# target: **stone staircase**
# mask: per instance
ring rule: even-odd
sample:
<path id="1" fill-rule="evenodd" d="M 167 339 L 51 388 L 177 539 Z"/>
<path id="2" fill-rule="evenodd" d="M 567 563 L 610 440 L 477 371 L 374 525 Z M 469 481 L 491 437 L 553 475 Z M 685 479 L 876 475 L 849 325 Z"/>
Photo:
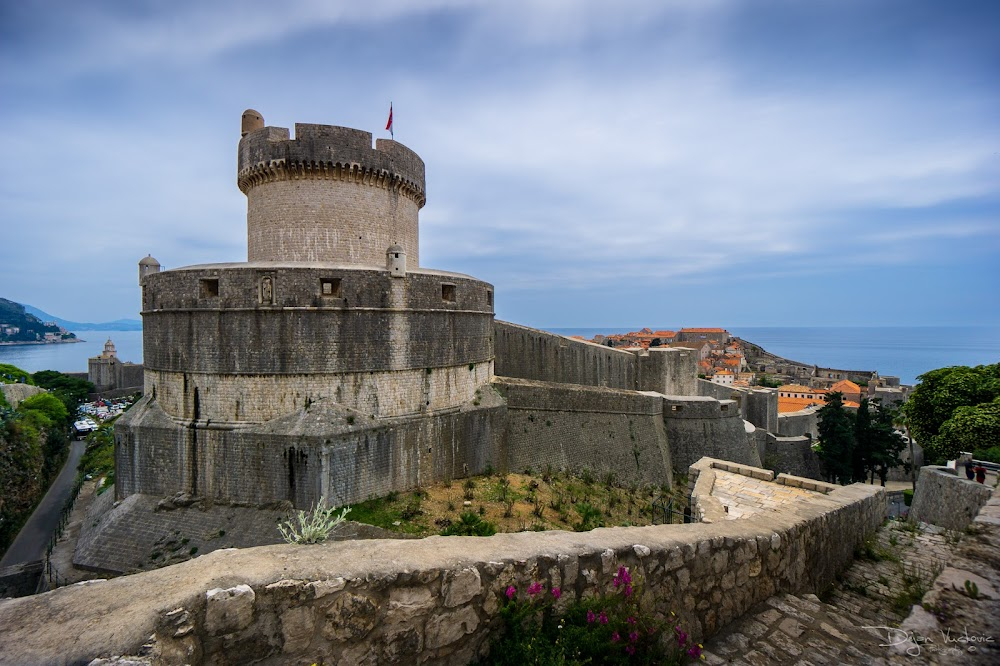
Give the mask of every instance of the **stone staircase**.
<path id="1" fill-rule="evenodd" d="M 738 621 L 725 628 L 705 645 L 705 662 L 712 665 L 731 664 L 738 666 L 856 664 L 864 665 L 950 663 L 949 657 L 955 657 L 957 663 L 969 656 L 954 647 L 945 647 L 940 640 L 921 649 L 917 644 L 909 644 L 911 653 L 889 649 L 888 644 L 903 642 L 911 633 L 898 628 L 944 568 L 954 560 L 965 533 L 947 532 L 929 525 L 890 521 L 865 543 L 855 562 L 841 577 L 838 583 L 820 599 L 814 595 L 777 595 L 760 604 Z"/>

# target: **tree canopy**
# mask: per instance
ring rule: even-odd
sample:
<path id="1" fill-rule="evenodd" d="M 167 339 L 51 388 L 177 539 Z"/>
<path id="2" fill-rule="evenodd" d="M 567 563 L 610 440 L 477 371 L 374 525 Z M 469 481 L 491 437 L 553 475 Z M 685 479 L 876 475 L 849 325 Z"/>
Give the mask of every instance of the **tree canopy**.
<path id="1" fill-rule="evenodd" d="M 927 461 L 931 463 L 940 463 L 955 457 L 962 451 L 971 451 L 997 439 L 980 441 L 980 438 L 996 432 L 989 424 L 995 419 L 995 411 L 991 405 L 1000 395 L 1000 364 L 974 366 L 954 366 L 933 370 L 920 376 L 920 381 L 904 407 L 914 439 L 923 447 Z"/>
<path id="2" fill-rule="evenodd" d="M 20 383 L 33 384 L 30 374 L 14 365 L 0 363 L 0 383 Z"/>
<path id="3" fill-rule="evenodd" d="M 819 443 L 818 454 L 828 479 L 844 484 L 854 481 L 855 418 L 843 407 L 843 395 L 839 392 L 834 392 L 827 395 L 825 405 L 817 412 L 820 419 L 818 426 Z"/>

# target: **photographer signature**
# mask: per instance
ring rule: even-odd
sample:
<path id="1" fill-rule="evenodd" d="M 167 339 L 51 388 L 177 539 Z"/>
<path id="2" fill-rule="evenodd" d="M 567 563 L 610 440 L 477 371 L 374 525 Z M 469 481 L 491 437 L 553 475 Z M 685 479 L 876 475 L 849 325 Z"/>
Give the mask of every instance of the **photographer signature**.
<path id="1" fill-rule="evenodd" d="M 861 628 L 875 630 L 884 633 L 885 642 L 879 645 L 885 647 L 907 646 L 905 650 L 906 654 L 912 656 L 919 656 L 924 648 L 929 651 L 976 652 L 979 646 L 994 643 L 996 639 L 992 636 L 969 634 L 967 627 L 959 634 L 953 633 L 951 629 L 943 630 L 939 641 L 935 641 L 933 638 L 899 628 L 884 626 L 869 626 Z"/>

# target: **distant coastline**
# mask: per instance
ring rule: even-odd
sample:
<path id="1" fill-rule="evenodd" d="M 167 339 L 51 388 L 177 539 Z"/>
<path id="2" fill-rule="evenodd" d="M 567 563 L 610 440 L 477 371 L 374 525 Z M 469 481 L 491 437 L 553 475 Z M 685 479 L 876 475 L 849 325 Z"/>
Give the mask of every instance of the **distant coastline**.
<path id="1" fill-rule="evenodd" d="M 57 340 L 46 340 L 24 341 L 6 341 L 0 342 L 0 346 L 17 346 L 40 345 L 48 345 L 69 344 L 86 342 L 87 341 L 79 338 L 71 338 L 73 339 Z"/>

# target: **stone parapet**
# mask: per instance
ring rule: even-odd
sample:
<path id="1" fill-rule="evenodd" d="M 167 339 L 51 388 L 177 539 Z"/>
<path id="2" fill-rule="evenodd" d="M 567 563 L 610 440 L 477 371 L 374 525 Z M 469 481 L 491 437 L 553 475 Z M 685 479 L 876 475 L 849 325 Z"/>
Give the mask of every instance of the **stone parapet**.
<path id="1" fill-rule="evenodd" d="M 793 509 L 706 524 L 600 529 L 585 533 L 554 532 L 503 534 L 490 537 L 435 537 L 407 542 L 375 540 L 311 546 L 269 546 L 244 550 L 222 550 L 165 569 L 57 590 L 44 596 L 0 602 L 0 662 L 26 664 L 62 662 L 85 663 L 98 656 L 136 654 L 142 649 L 163 663 L 276 663 L 304 659 L 334 663 L 398 663 L 465 664 L 486 654 L 509 585 L 522 593 L 534 581 L 562 590 L 560 604 L 610 590 L 618 566 L 627 566 L 644 584 L 656 611 L 678 613 L 678 622 L 700 641 L 777 592 L 805 593 L 823 590 L 852 558 L 854 548 L 882 522 L 885 492 L 854 486 L 836 489 L 819 502 L 800 501 Z"/>
<path id="2" fill-rule="evenodd" d="M 920 470 L 909 513 L 909 517 L 913 520 L 929 523 L 953 530 L 964 530 L 993 495 L 993 489 L 987 486 L 958 475 L 954 469 L 937 466 L 923 466 Z"/>

